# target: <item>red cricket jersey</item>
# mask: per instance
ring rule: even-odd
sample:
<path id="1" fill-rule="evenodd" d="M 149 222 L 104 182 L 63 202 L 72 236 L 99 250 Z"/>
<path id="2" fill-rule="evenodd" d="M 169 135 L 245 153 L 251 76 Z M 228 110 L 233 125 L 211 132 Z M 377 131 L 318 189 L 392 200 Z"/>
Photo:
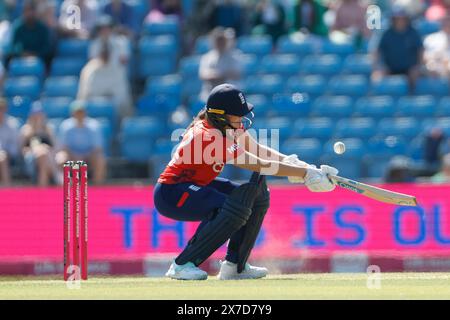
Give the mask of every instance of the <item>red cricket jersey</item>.
<path id="1" fill-rule="evenodd" d="M 198 185 L 203 186 L 207 185 L 218 176 L 223 169 L 226 162 L 234 159 L 245 151 L 236 141 L 229 137 L 223 137 L 219 130 L 213 127 L 205 120 L 198 120 L 184 135 L 182 140 L 169 163 L 159 177 L 158 182 L 166 184 L 172 184 L 184 182 L 192 182 Z"/>

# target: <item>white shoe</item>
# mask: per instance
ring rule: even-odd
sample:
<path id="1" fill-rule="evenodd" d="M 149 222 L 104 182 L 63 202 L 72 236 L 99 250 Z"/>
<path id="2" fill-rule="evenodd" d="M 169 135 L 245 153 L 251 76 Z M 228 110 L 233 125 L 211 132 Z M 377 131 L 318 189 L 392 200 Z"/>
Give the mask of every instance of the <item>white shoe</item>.
<path id="1" fill-rule="evenodd" d="M 165 275 L 173 279 L 182 280 L 206 280 L 208 276 L 206 272 L 197 267 L 191 262 L 181 265 L 177 265 L 174 261 Z"/>
<path id="2" fill-rule="evenodd" d="M 248 263 L 246 263 L 244 270 L 240 273 L 237 272 L 237 264 L 232 263 L 228 261 L 221 261 L 221 267 L 218 276 L 218 280 L 229 280 L 252 279 L 256 279 L 264 277 L 268 274 L 268 268 L 252 266 Z"/>

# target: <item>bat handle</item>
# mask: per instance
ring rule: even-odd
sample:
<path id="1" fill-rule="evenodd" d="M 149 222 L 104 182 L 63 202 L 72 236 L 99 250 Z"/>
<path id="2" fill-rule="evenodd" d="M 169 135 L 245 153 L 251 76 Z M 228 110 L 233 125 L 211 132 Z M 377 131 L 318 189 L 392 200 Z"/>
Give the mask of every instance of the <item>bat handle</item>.
<path id="1" fill-rule="evenodd" d="M 335 180 L 336 176 L 328 174 L 327 175 L 327 176 L 329 180 L 332 184 L 337 185 L 336 178 Z"/>

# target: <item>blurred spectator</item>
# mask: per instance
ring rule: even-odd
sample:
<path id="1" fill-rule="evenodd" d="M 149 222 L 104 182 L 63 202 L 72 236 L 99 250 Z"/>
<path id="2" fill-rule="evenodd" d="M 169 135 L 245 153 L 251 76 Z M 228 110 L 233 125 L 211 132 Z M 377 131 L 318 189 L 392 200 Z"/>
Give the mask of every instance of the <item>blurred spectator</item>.
<path id="1" fill-rule="evenodd" d="M 427 3 L 424 2 L 428 2 L 431 0 L 391 0 L 391 8 L 400 7 L 404 9 L 412 19 L 414 19 L 419 18 L 423 16 L 427 7 Z"/>
<path id="2" fill-rule="evenodd" d="M 438 127 L 434 127 L 425 135 L 424 140 L 424 159 L 426 163 L 429 168 L 434 168 L 431 170 L 436 170 L 439 165 L 440 158 L 441 154 L 441 148 L 445 139 L 444 134 L 442 129 Z"/>
<path id="3" fill-rule="evenodd" d="M 99 56 L 92 59 L 83 67 L 80 75 L 79 88 L 77 98 L 80 100 L 88 100 L 94 98 L 105 98 L 113 101 L 118 108 L 117 110 L 121 117 L 129 116 L 132 112 L 131 107 L 131 101 L 129 85 L 126 73 L 126 69 L 121 65 L 112 61 L 110 47 L 106 41 L 102 41 Z"/>
<path id="4" fill-rule="evenodd" d="M 26 171 L 39 186 L 43 187 L 48 186 L 52 180 L 58 184 L 62 184 L 62 176 L 58 169 L 55 160 L 55 139 L 51 127 L 47 124 L 45 115 L 41 105 L 37 100 L 33 105 L 26 123 L 21 129 L 21 144 L 22 154 L 24 158 Z"/>
<path id="5" fill-rule="evenodd" d="M 262 0 L 256 4 L 255 11 L 255 16 L 253 24 L 254 26 L 252 32 L 254 34 L 267 34 L 271 36 L 274 44 L 279 37 L 283 35 L 287 32 L 286 23 L 286 15 L 283 7 L 280 3 L 280 0 Z"/>
<path id="6" fill-rule="evenodd" d="M 424 40 L 424 61 L 426 69 L 429 74 L 433 76 L 450 77 L 450 16 L 446 16 L 442 21 L 442 30 L 432 34 L 428 35 Z"/>
<path id="7" fill-rule="evenodd" d="M 331 28 L 333 32 L 339 32 L 344 34 L 352 39 L 361 38 L 361 37 L 368 38 L 370 34 L 370 30 L 367 28 L 366 21 L 366 14 L 367 6 L 359 0 L 341 0 L 336 3 L 332 10 L 334 10 L 335 16 L 334 22 Z"/>
<path id="8" fill-rule="evenodd" d="M 426 20 L 433 21 L 438 21 L 450 14 L 450 0 L 431 0 L 431 5 L 427 8 L 425 12 L 425 16 Z"/>
<path id="9" fill-rule="evenodd" d="M 442 159 L 442 163 L 441 170 L 437 173 L 431 177 L 431 182 L 436 183 L 450 183 L 450 153 L 445 155 L 444 155 Z"/>
<path id="10" fill-rule="evenodd" d="M 11 33 L 11 23 L 7 20 L 1 20 L 0 18 L 0 60 L 2 60 L 6 52 L 7 54 L 9 43 L 10 45 Z"/>
<path id="11" fill-rule="evenodd" d="M 3 64 L 0 59 L 0 95 L 3 91 L 3 85 L 5 77 L 5 72 Z"/>
<path id="12" fill-rule="evenodd" d="M 112 0 L 103 8 L 103 13 L 111 17 L 114 25 L 117 30 L 126 35 L 131 36 L 133 35 L 135 24 L 136 26 L 134 19 L 137 19 L 133 15 L 132 8 L 125 1 L 121 0 Z"/>
<path id="13" fill-rule="evenodd" d="M 328 29 L 324 22 L 323 18 L 324 14 L 327 9 L 320 0 L 298 0 L 294 7 L 294 30 L 297 31 L 306 30 L 310 33 L 321 35 L 328 35 Z"/>
<path id="14" fill-rule="evenodd" d="M 15 163 L 18 159 L 19 151 L 19 125 L 16 119 L 6 114 L 7 110 L 7 104 L 6 99 L 0 98 L 0 184 L 5 185 L 10 185 L 11 183 L 10 166 Z"/>
<path id="15" fill-rule="evenodd" d="M 407 75 L 409 82 L 410 90 L 414 92 L 415 82 L 418 77 L 423 61 L 423 46 L 421 38 L 417 31 L 411 26 L 409 17 L 403 9 L 395 9 L 392 14 L 392 23 L 389 29 L 384 32 L 381 38 L 375 60 L 377 64 L 374 68 L 373 79 L 378 80 L 385 75 Z"/>
<path id="16" fill-rule="evenodd" d="M 56 13 L 56 3 L 52 0 L 40 0 L 39 5 L 37 8 L 37 13 L 38 19 L 44 23 L 47 27 L 49 31 L 50 43 L 51 47 L 50 51 L 55 53 L 58 39 L 59 25 Z"/>
<path id="17" fill-rule="evenodd" d="M 196 0 L 193 4 L 193 10 L 194 14 L 191 14 L 185 22 L 186 27 L 185 30 L 186 32 L 183 33 L 184 36 L 189 36 L 189 37 L 193 43 L 198 36 L 204 35 L 211 31 L 210 25 L 212 12 L 213 11 L 215 2 L 210 0 Z"/>
<path id="18" fill-rule="evenodd" d="M 59 23 L 61 28 L 69 35 L 81 38 L 88 38 L 95 25 L 98 15 L 98 6 L 96 0 L 64 0 L 60 8 Z M 76 16 L 79 11 L 79 17 Z"/>
<path id="19" fill-rule="evenodd" d="M 235 32 L 237 36 L 241 36 L 243 32 L 244 14 L 244 10 L 239 1 L 235 0 L 214 0 L 214 6 L 210 18 L 210 24 L 211 28 L 219 27 L 228 28 L 232 28 Z"/>
<path id="20" fill-rule="evenodd" d="M 123 35 L 117 34 L 113 32 L 113 24 L 111 18 L 108 16 L 102 16 L 99 20 L 95 28 L 94 38 L 90 45 L 89 52 L 89 59 L 100 57 L 103 46 L 105 42 L 108 47 L 109 52 L 110 56 L 109 58 L 110 62 L 119 66 L 127 67 L 129 59 L 130 51 L 129 49 L 130 45 L 128 38 Z"/>
<path id="21" fill-rule="evenodd" d="M 34 56 L 41 58 L 48 65 L 50 64 L 51 54 L 50 32 L 47 26 L 42 22 L 38 20 L 35 1 L 31 0 L 27 0 L 24 4 L 22 13 L 22 17 L 14 21 L 11 32 L 12 36 L 8 60 L 13 57 Z"/>
<path id="22" fill-rule="evenodd" d="M 414 181 L 414 177 L 412 173 L 411 166 L 411 162 L 409 158 L 402 156 L 394 156 L 390 161 L 387 169 L 385 178 L 385 182 L 390 183 L 395 183 L 412 182 Z"/>
<path id="23" fill-rule="evenodd" d="M 143 23 L 150 23 L 154 22 L 156 23 L 160 22 L 166 18 L 164 17 L 168 15 L 172 16 L 176 16 L 180 22 L 182 19 L 182 12 L 183 12 L 180 0 L 161 0 L 159 1 L 154 1 L 152 7 L 152 8 L 145 18 Z"/>
<path id="24" fill-rule="evenodd" d="M 106 172 L 106 162 L 102 145 L 102 137 L 98 121 L 92 118 L 86 116 L 84 101 L 74 101 L 70 106 L 72 117 L 61 122 L 59 138 L 60 136 L 61 149 L 57 155 L 57 161 L 60 166 L 65 162 L 69 160 L 77 161 L 81 160 L 86 161 L 92 173 L 94 183 L 99 184 L 104 181 Z"/>
<path id="25" fill-rule="evenodd" d="M 12 20 L 13 16 L 13 11 L 16 9 L 17 5 L 17 0 L 4 0 L 0 1 L 0 22 L 1 20 L 5 20 L 9 21 Z"/>
<path id="26" fill-rule="evenodd" d="M 216 27 L 211 33 L 210 37 L 212 44 L 212 49 L 201 57 L 199 69 L 199 74 L 200 78 L 203 82 L 200 98 L 205 101 L 212 88 L 222 83 L 233 83 L 240 79 L 241 73 L 241 66 L 239 58 L 239 51 L 234 48 L 234 31 L 231 29 L 224 29 L 221 27 Z"/>

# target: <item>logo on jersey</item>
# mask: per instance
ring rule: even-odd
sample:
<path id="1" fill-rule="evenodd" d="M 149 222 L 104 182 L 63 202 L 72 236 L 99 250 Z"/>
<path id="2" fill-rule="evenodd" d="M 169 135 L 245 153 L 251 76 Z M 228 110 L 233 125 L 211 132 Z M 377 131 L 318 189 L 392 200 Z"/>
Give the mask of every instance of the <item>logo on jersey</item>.
<path id="1" fill-rule="evenodd" d="M 232 153 L 236 152 L 239 148 L 240 147 L 239 144 L 233 144 L 233 145 L 227 148 L 227 151 L 232 154 Z"/>
<path id="2" fill-rule="evenodd" d="M 201 189 L 201 187 L 194 185 L 190 185 L 188 188 L 194 191 L 197 191 Z"/>

